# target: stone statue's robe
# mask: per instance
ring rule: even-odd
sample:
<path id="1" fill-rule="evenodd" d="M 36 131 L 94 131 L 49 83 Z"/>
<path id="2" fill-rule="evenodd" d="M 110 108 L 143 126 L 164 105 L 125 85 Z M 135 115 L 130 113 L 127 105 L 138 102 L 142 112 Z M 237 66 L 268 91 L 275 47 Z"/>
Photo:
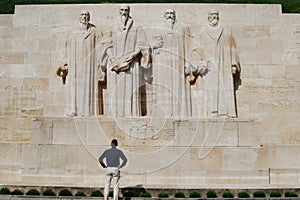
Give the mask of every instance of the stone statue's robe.
<path id="1" fill-rule="evenodd" d="M 189 55 L 187 50 L 189 33 L 188 29 L 175 22 L 171 30 L 167 25 L 162 27 L 157 34 L 159 34 L 163 39 L 163 44 L 162 48 L 154 50 L 153 69 L 153 84 L 152 111 L 151 115 L 163 117 L 191 117 L 191 98 L 190 83 L 186 79 L 186 69 L 188 66 L 188 59 Z"/>
<path id="2" fill-rule="evenodd" d="M 192 54 L 197 56 L 197 62 L 192 59 L 196 65 L 202 62 L 201 66 L 205 66 L 208 68 L 208 72 L 203 76 L 204 86 L 205 84 L 203 95 L 204 102 L 200 103 L 207 107 L 201 110 L 207 114 L 200 113 L 200 115 L 205 117 L 220 116 L 236 117 L 235 92 L 236 87 L 234 77 L 232 73 L 232 67 L 233 65 L 237 66 L 238 73 L 239 75 L 240 69 L 236 51 L 236 45 L 230 29 L 229 27 L 222 26 L 212 27 L 208 25 L 203 26 L 201 30 L 194 38 L 195 44 L 200 44 L 201 46 L 195 47 L 192 50 Z"/>
<path id="3" fill-rule="evenodd" d="M 71 33 L 67 40 L 65 45 L 66 47 L 65 58 L 68 65 L 68 74 L 66 82 L 67 86 L 67 108 L 66 115 L 85 116 L 89 116 L 98 114 L 97 97 L 97 70 L 95 56 L 96 58 L 95 50 L 98 38 L 102 36 L 101 32 L 97 31 L 95 26 L 90 23 L 87 30 L 76 30 Z"/>
<path id="4" fill-rule="evenodd" d="M 135 27 L 133 19 L 130 17 L 125 28 L 118 20 L 113 29 L 112 34 L 112 49 L 113 55 L 117 61 L 122 62 L 134 52 L 140 52 L 139 56 L 132 59 L 127 70 L 117 73 L 111 70 L 112 65 L 108 65 L 107 72 L 107 80 L 108 78 L 107 87 L 110 94 L 108 99 L 112 114 L 115 117 L 136 117 L 141 116 L 146 114 L 142 112 L 144 106 L 142 100 L 142 95 L 145 93 L 141 91 L 144 87 L 145 83 L 145 78 L 143 72 L 143 68 L 148 68 L 151 64 L 151 60 L 148 55 L 142 55 L 143 49 L 147 48 L 146 43 L 146 39 L 145 35 L 143 31 L 140 27 Z"/>

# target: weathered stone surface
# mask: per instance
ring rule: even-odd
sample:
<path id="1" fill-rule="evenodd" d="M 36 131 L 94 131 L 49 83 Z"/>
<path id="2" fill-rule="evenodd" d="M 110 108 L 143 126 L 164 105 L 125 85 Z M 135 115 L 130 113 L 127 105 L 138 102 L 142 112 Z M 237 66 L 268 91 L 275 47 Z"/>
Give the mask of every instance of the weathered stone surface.
<path id="1" fill-rule="evenodd" d="M 299 169 L 272 169 L 270 173 L 270 178 L 271 184 L 274 183 L 278 183 L 282 184 L 291 185 L 298 184 L 299 180 Z"/>
<path id="2" fill-rule="evenodd" d="M 154 27 L 162 25 L 164 9 L 171 8 L 176 11 L 176 20 L 189 28 L 191 36 L 196 36 L 207 21 L 207 13 L 213 8 L 219 11 L 222 24 L 230 26 L 237 45 L 241 68 L 241 84 L 236 92 L 237 118 L 211 118 L 201 112 L 206 112 L 203 88 L 206 84 L 191 86 L 194 97 L 201 109 L 194 118 L 177 117 L 151 116 L 120 118 L 113 115 L 109 107 L 110 99 L 104 103 L 104 110 L 110 112 L 103 116 L 77 117 L 64 117 L 64 110 L 66 106 L 66 87 L 55 73 L 62 60 L 66 37 L 78 24 L 78 15 L 83 8 L 91 13 L 91 22 L 104 32 L 109 28 L 118 15 L 118 4 L 73 4 L 71 5 L 17 5 L 14 15 L 0 15 L 0 111 L 1 115 L 0 122 L 0 180 L 1 184 L 24 185 L 46 185 L 92 187 L 104 186 L 104 171 L 97 162 L 98 157 L 102 151 L 108 147 L 111 139 L 116 138 L 130 160 L 122 172 L 121 187 L 141 185 L 159 188 L 188 188 L 233 186 L 238 187 L 255 187 L 259 185 L 265 188 L 292 185 L 298 188 L 300 163 L 298 157 L 300 149 L 299 127 L 300 111 L 299 105 L 300 61 L 300 25 L 299 14 L 282 14 L 280 5 L 232 4 L 132 4 L 130 15 L 135 19 L 134 23 L 142 27 L 150 44 L 154 44 L 152 36 Z M 170 80 L 170 73 L 159 74 L 163 80 Z M 106 87 L 104 93 L 105 98 L 110 95 Z M 156 96 L 154 91 L 150 96 Z M 149 102 L 154 99 L 145 99 Z"/>
<path id="3" fill-rule="evenodd" d="M 7 27 L 12 26 L 13 22 L 13 15 L 11 14 L 2 14 L 0 18 L 0 22 L 1 26 Z"/>
<path id="4" fill-rule="evenodd" d="M 23 27 L 0 27 L 0 36 L 5 39 L 14 38 L 23 38 L 25 34 L 25 30 L 27 30 Z"/>
<path id="5" fill-rule="evenodd" d="M 20 52 L 2 52 L 0 55 L 0 64 L 20 64 L 24 63 L 24 53 Z"/>

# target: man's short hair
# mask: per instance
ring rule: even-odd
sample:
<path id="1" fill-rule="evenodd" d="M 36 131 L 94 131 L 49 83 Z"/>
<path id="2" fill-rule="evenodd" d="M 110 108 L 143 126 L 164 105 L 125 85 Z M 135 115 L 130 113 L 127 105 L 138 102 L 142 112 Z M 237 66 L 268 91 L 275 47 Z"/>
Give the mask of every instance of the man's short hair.
<path id="1" fill-rule="evenodd" d="M 111 142 L 111 144 L 115 144 L 113 145 L 118 146 L 118 141 L 115 139 L 114 138 Z"/>

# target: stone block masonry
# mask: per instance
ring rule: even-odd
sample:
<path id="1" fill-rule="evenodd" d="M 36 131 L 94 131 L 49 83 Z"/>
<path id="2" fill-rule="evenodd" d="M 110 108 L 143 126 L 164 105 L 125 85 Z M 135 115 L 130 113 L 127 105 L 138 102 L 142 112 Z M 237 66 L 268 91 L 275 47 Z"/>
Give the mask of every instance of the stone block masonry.
<path id="1" fill-rule="evenodd" d="M 97 84 L 97 99 L 88 104 L 103 112 L 84 116 L 66 117 L 65 108 L 68 107 L 69 76 L 65 85 L 56 73 L 57 68 L 63 64 L 67 37 L 75 34 L 79 24 L 79 15 L 81 10 L 89 10 L 91 23 L 102 32 L 103 38 L 110 37 L 108 33 L 115 20 L 119 18 L 119 4 L 75 4 L 63 5 L 17 5 L 13 15 L 0 15 L 0 185 L 16 185 L 95 188 L 104 186 L 105 171 L 100 166 L 97 159 L 101 152 L 108 147 L 112 138 L 117 138 L 120 146 L 127 154 L 129 161 L 127 166 L 122 170 L 121 187 L 141 185 L 146 188 L 190 188 L 296 188 L 300 186 L 299 178 L 300 164 L 298 153 L 300 149 L 299 69 L 300 65 L 300 16 L 295 14 L 281 14 L 281 5 L 239 4 L 130 4 L 130 15 L 134 20 L 134 24 L 144 32 L 145 36 L 142 41 L 147 43 L 152 60 L 152 86 L 149 82 L 139 95 L 143 95 L 141 107 L 129 103 L 143 110 L 136 116 L 117 116 L 113 106 L 114 90 L 110 89 L 113 82 L 110 73 L 117 74 L 110 70 L 106 71 L 106 85 Z M 213 48 L 205 37 L 208 13 L 213 9 L 218 11 L 221 24 L 229 28 L 236 44 L 235 52 L 239 62 L 241 83 L 235 93 L 234 104 L 227 95 L 219 97 L 234 105 L 237 116 L 230 117 L 227 109 L 223 116 L 218 115 L 214 116 L 212 111 L 214 81 L 207 80 L 204 73 L 198 76 L 194 84 L 184 85 L 188 75 L 197 74 L 194 70 L 214 57 Z M 168 9 L 176 10 L 176 22 L 184 26 L 180 33 L 188 34 L 191 43 L 177 42 L 177 46 L 170 46 L 177 36 L 170 37 L 176 30 L 164 35 L 161 27 L 164 23 L 164 12 Z M 168 49 L 173 49 L 178 57 L 184 51 L 185 57 L 194 44 L 198 45 L 194 52 L 199 56 L 195 60 L 169 59 Z M 172 111 L 183 105 L 182 91 L 191 93 L 183 102 L 192 105 L 191 116 L 184 116 Z M 157 35 L 161 36 L 165 46 L 159 50 L 155 49 Z M 188 74 L 183 67 L 187 63 L 194 65 Z M 227 94 L 231 94 L 232 90 L 226 89 Z M 141 64 L 143 60 L 135 64 Z M 141 75 L 147 75 L 146 71 Z"/>

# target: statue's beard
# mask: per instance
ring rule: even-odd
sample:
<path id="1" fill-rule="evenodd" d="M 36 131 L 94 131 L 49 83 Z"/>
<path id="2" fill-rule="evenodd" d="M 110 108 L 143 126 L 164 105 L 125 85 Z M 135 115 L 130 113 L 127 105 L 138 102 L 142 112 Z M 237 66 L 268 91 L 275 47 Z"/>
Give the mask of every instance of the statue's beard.
<path id="1" fill-rule="evenodd" d="M 124 26 L 126 26 L 128 18 L 128 16 L 126 15 L 121 15 L 121 20 Z"/>
<path id="2" fill-rule="evenodd" d="M 88 24 L 89 22 L 85 20 L 81 20 L 80 22 L 80 26 L 82 30 L 87 30 L 88 26 Z"/>
<path id="3" fill-rule="evenodd" d="M 171 29 L 173 29 L 174 23 L 175 23 L 175 19 L 169 18 L 167 18 L 166 21 L 167 26 Z"/>
<path id="4" fill-rule="evenodd" d="M 218 25 L 219 20 L 216 18 L 211 19 L 209 20 L 209 24 L 214 27 Z"/>
<path id="5" fill-rule="evenodd" d="M 79 21 L 81 22 L 80 23 L 84 25 L 87 25 L 88 24 L 88 20 L 83 19 Z"/>

